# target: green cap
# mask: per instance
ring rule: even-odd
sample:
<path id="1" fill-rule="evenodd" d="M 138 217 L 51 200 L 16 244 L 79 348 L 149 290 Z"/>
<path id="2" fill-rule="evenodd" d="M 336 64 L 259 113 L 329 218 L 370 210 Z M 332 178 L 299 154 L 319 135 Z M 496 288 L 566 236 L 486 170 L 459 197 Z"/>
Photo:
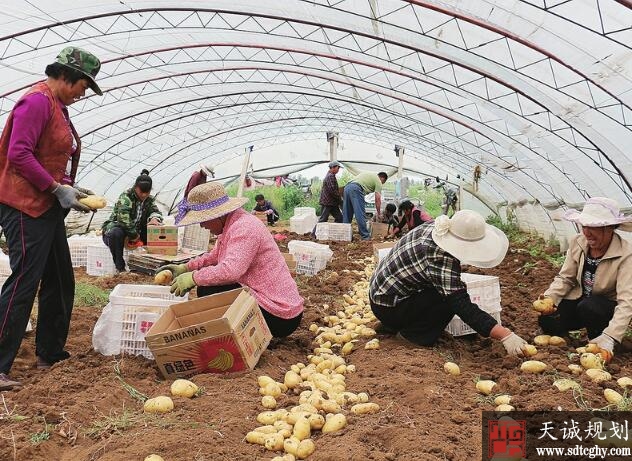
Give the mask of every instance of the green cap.
<path id="1" fill-rule="evenodd" d="M 63 49 L 57 56 L 56 61 L 57 62 L 80 72 L 84 74 L 89 83 L 90 88 L 98 95 L 102 95 L 102 91 L 96 83 L 95 78 L 100 69 L 101 64 L 98 58 L 92 54 L 80 48 L 70 46 Z"/>

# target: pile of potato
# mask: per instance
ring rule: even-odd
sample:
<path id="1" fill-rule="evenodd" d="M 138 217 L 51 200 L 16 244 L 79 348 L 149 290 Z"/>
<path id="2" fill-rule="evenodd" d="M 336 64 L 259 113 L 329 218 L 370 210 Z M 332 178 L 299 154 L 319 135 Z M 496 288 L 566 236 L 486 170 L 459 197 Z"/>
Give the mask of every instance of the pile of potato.
<path id="1" fill-rule="evenodd" d="M 296 363 L 286 372 L 281 383 L 268 376 L 258 376 L 259 391 L 262 396 L 261 403 L 266 410 L 258 414 L 257 421 L 262 425 L 246 434 L 246 442 L 262 445 L 270 451 L 284 451 L 284 455 L 275 457 L 272 461 L 290 461 L 307 458 L 315 451 L 315 445 L 310 437 L 317 431 L 326 434 L 342 430 L 347 424 L 346 414 L 362 415 L 376 413 L 381 409 L 377 403 L 369 402 L 369 395 L 365 392 L 354 393 L 346 389 L 346 374 L 355 372 L 355 365 L 347 363 L 346 357 L 353 352 L 355 345 L 362 340 L 366 340 L 365 349 L 379 349 L 379 340 L 371 338 L 377 333 L 367 325 L 377 320 L 370 309 L 368 299 L 368 279 L 375 266 L 369 263 L 363 274 L 365 279 L 356 283 L 351 293 L 343 295 L 342 308 L 334 314 L 323 317 L 323 327 L 313 323 L 309 329 L 316 335 L 314 340 L 317 346 L 307 358 L 308 364 Z M 279 399 L 283 394 L 298 396 L 298 404 L 288 408 L 277 408 Z M 329 310 L 329 305 L 324 305 L 325 310 Z"/>

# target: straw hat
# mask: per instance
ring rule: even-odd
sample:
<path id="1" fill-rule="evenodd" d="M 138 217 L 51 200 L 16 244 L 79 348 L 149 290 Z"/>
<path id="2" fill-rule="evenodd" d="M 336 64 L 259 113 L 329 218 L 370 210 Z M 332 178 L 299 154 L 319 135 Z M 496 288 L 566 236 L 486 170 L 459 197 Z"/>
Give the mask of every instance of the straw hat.
<path id="1" fill-rule="evenodd" d="M 496 267 L 505 257 L 508 247 L 508 240 L 505 234 L 495 227 L 485 223 L 484 217 L 472 210 L 462 210 L 455 213 L 452 218 L 442 215 L 436 218 L 432 235 L 433 240 L 440 248 L 454 256 L 462 263 L 484 268 Z"/>
<path id="2" fill-rule="evenodd" d="M 630 230 L 632 227 L 632 218 L 624 216 L 620 211 L 618 203 L 615 200 L 603 197 L 594 197 L 588 199 L 585 204 L 581 213 L 576 210 L 567 210 L 564 215 L 564 219 L 580 224 L 585 227 L 602 227 L 614 225 L 622 225 L 622 230 Z"/>
<path id="3" fill-rule="evenodd" d="M 178 205 L 178 213 L 175 220 L 176 226 L 183 226 L 200 223 L 218 218 L 227 214 L 243 206 L 249 200 L 245 198 L 228 197 L 222 184 L 215 182 L 208 182 L 193 188 L 189 193 L 188 198 L 183 199 Z"/>

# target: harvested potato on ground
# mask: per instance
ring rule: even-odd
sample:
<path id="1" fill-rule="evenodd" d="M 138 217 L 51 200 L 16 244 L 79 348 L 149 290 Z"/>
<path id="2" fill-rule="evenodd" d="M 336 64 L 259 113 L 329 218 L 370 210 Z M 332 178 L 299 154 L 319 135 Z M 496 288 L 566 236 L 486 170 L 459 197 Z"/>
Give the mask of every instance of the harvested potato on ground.
<path id="1" fill-rule="evenodd" d="M 550 335 L 539 335 L 535 337 L 533 341 L 535 345 L 540 346 L 544 346 L 548 345 L 551 337 Z"/>
<path id="2" fill-rule="evenodd" d="M 173 277 L 172 271 L 168 270 L 164 270 L 157 273 L 154 278 L 154 283 L 160 285 L 170 285 L 172 281 Z"/>
<path id="3" fill-rule="evenodd" d="M 329 415 L 328 416 L 321 430 L 323 434 L 324 433 L 329 433 L 338 431 L 342 429 L 347 426 L 347 421 L 345 415 L 341 413 L 337 414 Z"/>
<path id="4" fill-rule="evenodd" d="M 266 395 L 262 397 L 261 402 L 263 407 L 269 409 L 275 409 L 277 406 L 277 402 L 275 398 L 269 395 Z"/>
<path id="5" fill-rule="evenodd" d="M 569 364 L 568 367 L 569 370 L 575 375 L 581 374 L 583 372 L 583 368 L 579 365 L 575 364 Z"/>
<path id="6" fill-rule="evenodd" d="M 314 442 L 310 439 L 305 439 L 300 442 L 295 456 L 299 459 L 305 459 L 311 455 L 315 450 L 315 446 Z"/>
<path id="7" fill-rule="evenodd" d="M 511 400 L 511 396 L 506 394 L 505 394 L 497 396 L 494 400 L 494 404 L 498 406 L 499 405 L 503 405 L 503 404 L 507 405 L 510 404 Z"/>
<path id="8" fill-rule="evenodd" d="M 198 394 L 199 389 L 197 385 L 190 381 L 185 379 L 176 379 L 171 385 L 170 390 L 172 395 L 175 396 L 185 397 L 189 398 L 193 397 Z"/>
<path id="9" fill-rule="evenodd" d="M 592 353 L 587 352 L 580 355 L 580 363 L 584 368 L 589 369 L 603 369 L 604 364 L 603 359 L 599 356 Z"/>
<path id="10" fill-rule="evenodd" d="M 452 375 L 460 375 L 460 370 L 459 366 L 455 363 L 451 362 L 446 362 L 443 367 L 446 372 Z"/>
<path id="11" fill-rule="evenodd" d="M 586 374 L 593 382 L 598 383 L 611 380 L 611 374 L 601 369 L 587 369 Z"/>
<path id="12" fill-rule="evenodd" d="M 495 409 L 495 411 L 506 411 L 504 412 L 510 411 L 514 411 L 515 409 L 512 405 L 506 404 L 500 404 L 502 405 L 498 405 Z"/>
<path id="13" fill-rule="evenodd" d="M 566 391 L 572 389 L 580 389 L 580 384 L 570 379 L 564 378 L 566 379 L 560 379 L 556 380 L 553 384 L 558 390 L 562 391 Z"/>
<path id="14" fill-rule="evenodd" d="M 534 345 L 528 344 L 524 344 L 521 349 L 523 352 L 525 356 L 533 356 L 537 354 L 537 349 Z"/>
<path id="15" fill-rule="evenodd" d="M 247 433 L 245 438 L 247 442 L 260 445 L 264 445 L 265 443 L 265 437 L 269 434 L 255 431 L 251 431 Z"/>
<path id="16" fill-rule="evenodd" d="M 164 459 L 160 456 L 156 454 L 150 454 L 143 460 L 146 461 L 164 461 Z"/>
<path id="17" fill-rule="evenodd" d="M 520 366 L 521 371 L 529 373 L 542 373 L 548 366 L 543 362 L 534 360 L 530 360 L 522 363 L 521 368 Z"/>
<path id="18" fill-rule="evenodd" d="M 623 396 L 619 393 L 618 392 L 611 389 L 606 388 L 605 390 L 604 388 L 604 396 L 609 403 L 613 404 L 617 404 L 621 402 L 623 400 Z"/>
<path id="19" fill-rule="evenodd" d="M 79 199 L 79 202 L 93 210 L 95 210 L 103 208 L 107 205 L 107 201 L 105 197 L 94 195 L 87 195 L 89 196 Z"/>
<path id="20" fill-rule="evenodd" d="M 365 344 L 365 349 L 368 350 L 375 350 L 380 348 L 380 346 L 379 339 L 376 338 L 369 341 Z"/>
<path id="21" fill-rule="evenodd" d="M 151 398 L 145 401 L 143 408 L 145 413 L 164 413 L 169 412 L 173 410 L 174 406 L 173 402 L 171 398 L 167 396 L 156 396 L 158 397 Z"/>
<path id="22" fill-rule="evenodd" d="M 628 377 L 622 377 L 618 379 L 617 378 L 617 383 L 620 387 L 625 388 L 629 386 L 632 386 L 632 379 Z"/>
<path id="23" fill-rule="evenodd" d="M 350 410 L 352 414 L 370 414 L 378 412 L 380 408 L 378 404 L 374 403 L 360 403 L 352 406 Z"/>
<path id="24" fill-rule="evenodd" d="M 566 342 L 564 338 L 557 336 L 551 336 L 549 340 L 549 345 L 558 346 L 562 346 L 566 345 Z"/>
<path id="25" fill-rule="evenodd" d="M 476 389 L 480 392 L 485 395 L 487 395 L 491 394 L 492 390 L 496 385 L 495 381 L 489 380 L 479 380 L 476 384 Z"/>

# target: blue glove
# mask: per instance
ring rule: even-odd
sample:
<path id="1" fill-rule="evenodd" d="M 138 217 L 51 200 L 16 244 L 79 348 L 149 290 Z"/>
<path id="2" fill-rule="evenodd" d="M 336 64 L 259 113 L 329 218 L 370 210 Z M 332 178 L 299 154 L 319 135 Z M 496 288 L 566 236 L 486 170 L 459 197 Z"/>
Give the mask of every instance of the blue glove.
<path id="1" fill-rule="evenodd" d="M 193 272 L 186 272 L 176 277 L 171 286 L 170 292 L 178 296 L 183 296 L 197 285 L 193 279 Z"/>

